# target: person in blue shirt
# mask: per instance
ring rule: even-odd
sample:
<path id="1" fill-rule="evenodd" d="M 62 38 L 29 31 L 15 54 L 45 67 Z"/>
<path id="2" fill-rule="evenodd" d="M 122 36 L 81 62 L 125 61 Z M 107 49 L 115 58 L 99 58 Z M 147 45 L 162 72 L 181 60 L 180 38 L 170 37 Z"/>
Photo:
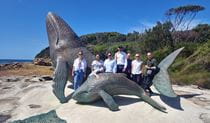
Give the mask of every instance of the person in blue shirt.
<path id="1" fill-rule="evenodd" d="M 109 52 L 107 56 L 107 58 L 104 62 L 104 64 L 105 72 L 114 73 L 116 73 L 117 69 L 117 66 L 115 58 L 114 60 L 111 53 Z"/>

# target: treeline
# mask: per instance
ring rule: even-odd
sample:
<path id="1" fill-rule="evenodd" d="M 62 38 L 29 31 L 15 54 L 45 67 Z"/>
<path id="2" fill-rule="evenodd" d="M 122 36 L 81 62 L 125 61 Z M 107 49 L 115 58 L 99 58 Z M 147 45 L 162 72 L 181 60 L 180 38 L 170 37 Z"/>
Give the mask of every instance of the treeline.
<path id="1" fill-rule="evenodd" d="M 125 34 L 114 32 L 95 33 L 91 34 L 83 35 L 79 38 L 85 43 L 85 45 L 89 46 L 91 50 L 95 53 L 107 53 L 104 51 L 109 51 L 114 52 L 114 49 L 120 45 L 122 45 L 126 50 L 134 52 L 138 52 L 145 53 L 148 51 L 155 51 L 167 47 L 173 50 L 183 45 L 192 45 L 199 44 L 207 42 L 210 38 L 210 25 L 208 24 L 200 24 L 193 28 L 193 29 L 182 31 L 177 31 L 172 33 L 172 25 L 170 22 L 160 23 L 162 22 L 157 22 L 156 26 L 152 27 L 151 29 L 147 29 L 144 33 L 140 33 L 135 31 L 131 33 Z M 173 37 L 176 37 L 176 40 L 173 39 Z"/>
<path id="2" fill-rule="evenodd" d="M 137 53 L 138 52 L 143 54 L 149 51 L 153 52 L 161 49 L 165 49 L 166 48 L 171 49 L 171 50 L 167 52 L 170 52 L 175 49 L 183 46 L 192 48 L 188 48 L 189 51 L 186 50 L 187 55 L 189 56 L 192 52 L 189 50 L 194 50 L 195 45 L 198 45 L 207 42 L 210 38 L 210 25 L 208 24 L 200 24 L 193 28 L 193 29 L 182 31 L 171 32 L 172 28 L 172 24 L 170 22 L 160 23 L 162 22 L 157 22 L 156 26 L 152 27 L 151 29 L 147 29 L 144 33 L 140 33 L 136 31 L 127 34 L 123 34 L 116 32 L 106 32 L 89 34 L 80 36 L 81 41 L 94 53 L 105 54 L 108 52 L 115 52 L 118 46 L 120 46 L 124 47 L 127 52 Z M 47 48 L 43 50 L 38 54 L 37 54 L 35 58 L 49 58 L 49 47 L 47 47 Z M 176 40 L 174 41 L 173 37 L 176 37 Z M 191 53 L 187 53 L 187 52 L 191 52 Z"/>

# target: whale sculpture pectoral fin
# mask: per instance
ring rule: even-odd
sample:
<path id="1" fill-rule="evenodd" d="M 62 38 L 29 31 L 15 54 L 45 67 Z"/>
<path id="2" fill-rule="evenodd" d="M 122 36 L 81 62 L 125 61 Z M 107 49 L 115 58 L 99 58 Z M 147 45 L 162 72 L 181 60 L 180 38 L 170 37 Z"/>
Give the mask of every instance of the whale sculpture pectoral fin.
<path id="1" fill-rule="evenodd" d="M 172 87 L 169 75 L 168 74 L 167 68 L 168 70 L 168 68 L 173 62 L 177 56 L 184 48 L 180 48 L 173 52 L 160 62 L 160 64 L 158 65 L 160 69 L 160 72 L 154 77 L 153 82 L 155 87 L 158 91 L 161 94 L 165 96 L 172 97 L 176 97 L 177 95 L 175 94 L 173 89 L 172 88 Z"/>
<path id="2" fill-rule="evenodd" d="M 118 111 L 119 109 L 119 107 L 114 100 L 113 97 L 103 90 L 102 89 L 99 93 L 99 94 L 105 103 L 106 103 L 110 110 L 114 111 Z"/>
<path id="3" fill-rule="evenodd" d="M 145 92 L 143 93 L 142 93 L 140 97 L 141 99 L 149 104 L 155 108 L 165 113 L 167 112 L 165 110 L 167 109 L 165 107 L 158 103 L 154 100 L 148 96 L 147 96 Z"/>
<path id="4" fill-rule="evenodd" d="M 54 95 L 58 98 L 61 103 L 66 103 L 68 101 L 67 98 L 66 98 L 64 93 L 66 84 L 67 83 L 69 70 L 68 71 L 69 66 L 68 68 L 68 63 L 64 61 L 58 60 L 57 59 L 57 63 L 54 75 L 54 80 L 53 78 L 54 84 L 52 85 L 53 87 L 53 91 Z"/>

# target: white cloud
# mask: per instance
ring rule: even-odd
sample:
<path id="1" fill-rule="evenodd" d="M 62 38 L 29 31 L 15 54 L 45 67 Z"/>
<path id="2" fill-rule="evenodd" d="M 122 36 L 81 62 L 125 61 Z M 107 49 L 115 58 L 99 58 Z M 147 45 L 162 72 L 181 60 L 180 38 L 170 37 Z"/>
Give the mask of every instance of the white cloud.
<path id="1" fill-rule="evenodd" d="M 142 33 L 145 32 L 146 29 L 149 29 L 155 26 L 156 24 L 156 22 L 143 21 L 139 21 L 139 23 L 135 26 L 132 27 L 128 29 L 127 33 L 129 33 L 135 31 Z M 190 24 L 188 29 L 191 29 L 195 27 L 199 24 L 207 24 L 205 23 L 209 24 L 210 22 L 208 20 L 200 19 L 194 19 Z M 178 30 L 182 30 L 187 28 L 186 27 L 179 27 Z"/>
<path id="2" fill-rule="evenodd" d="M 198 19 L 193 19 L 195 20 L 191 21 L 189 26 L 188 29 L 191 29 L 195 27 L 199 24 L 205 24 L 210 22 L 204 20 Z M 189 23 L 189 21 L 185 22 L 188 23 Z"/>

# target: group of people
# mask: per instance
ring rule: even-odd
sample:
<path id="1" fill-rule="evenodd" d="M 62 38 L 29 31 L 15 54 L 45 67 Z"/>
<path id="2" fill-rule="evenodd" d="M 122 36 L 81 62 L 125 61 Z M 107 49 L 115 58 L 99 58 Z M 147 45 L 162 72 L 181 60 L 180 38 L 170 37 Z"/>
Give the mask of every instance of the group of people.
<path id="1" fill-rule="evenodd" d="M 152 53 L 150 52 L 147 53 L 147 61 L 144 63 L 141 59 L 141 57 L 139 53 L 135 53 L 135 58 L 133 61 L 131 58 L 131 53 L 127 53 L 127 54 L 124 52 L 122 47 L 118 47 L 118 50 L 113 57 L 112 53 L 110 51 L 107 55 L 107 59 L 105 61 L 101 60 L 100 55 L 96 54 L 94 62 L 93 60 L 91 66 L 91 71 L 92 71 L 89 76 L 93 76 L 99 77 L 98 73 L 106 72 L 107 73 L 125 73 L 127 76 L 127 78 L 132 80 L 142 87 L 145 91 L 150 93 L 151 94 L 153 93 L 150 87 L 152 85 L 152 81 L 154 77 L 159 71 L 160 70 L 157 65 L 157 60 L 154 58 Z M 83 53 L 81 50 L 78 54 L 78 58 L 74 60 L 72 75 L 74 78 L 74 88 L 75 90 L 82 85 L 83 81 L 86 76 L 87 63 L 84 57 L 83 58 Z"/>

